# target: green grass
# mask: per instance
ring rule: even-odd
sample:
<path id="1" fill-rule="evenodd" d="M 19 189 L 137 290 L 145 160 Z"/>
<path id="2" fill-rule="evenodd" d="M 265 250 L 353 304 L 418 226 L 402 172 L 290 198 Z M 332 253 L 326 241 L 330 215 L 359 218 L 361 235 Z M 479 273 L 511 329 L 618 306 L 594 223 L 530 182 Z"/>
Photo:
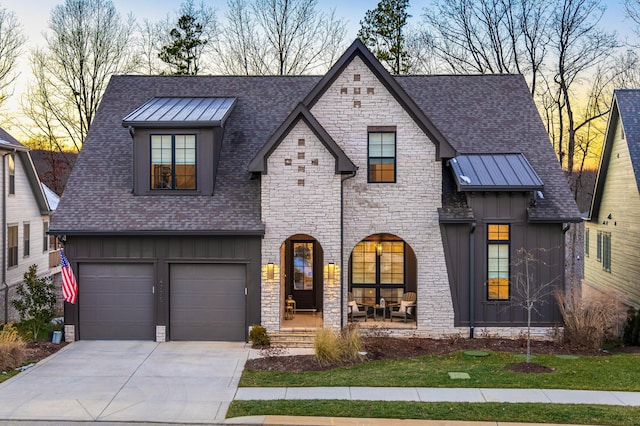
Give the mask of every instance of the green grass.
<path id="1" fill-rule="evenodd" d="M 6 371 L 5 374 L 0 373 L 0 383 L 1 383 L 18 374 L 19 372 L 20 371 L 11 370 L 10 371 Z"/>
<path id="2" fill-rule="evenodd" d="M 640 424 L 640 407 L 631 407 L 592 405 L 538 404 L 476 403 L 440 403 L 361 401 L 313 400 L 277 400 L 275 401 L 233 401 L 227 413 L 227 417 L 259 415 L 313 416 L 334 417 L 379 418 L 448 420 L 473 421 L 524 422 L 570 424 L 613 424 L 623 426 Z"/>
<path id="3" fill-rule="evenodd" d="M 461 352 L 442 356 L 423 356 L 403 359 L 375 361 L 326 371 L 297 373 L 265 371 L 244 370 L 240 383 L 241 387 L 352 386 L 425 387 L 463 387 L 575 389 L 633 391 L 640 391 L 640 354 L 618 354 L 607 356 L 581 357 L 575 360 L 560 359 L 552 355 L 537 355 L 532 361 L 556 369 L 551 373 L 533 374 L 515 373 L 505 369 L 505 365 L 524 361 L 508 353 L 491 353 L 488 357 L 478 358 L 466 356 Z M 466 372 L 471 376 L 471 380 L 451 380 L 447 372 Z"/>

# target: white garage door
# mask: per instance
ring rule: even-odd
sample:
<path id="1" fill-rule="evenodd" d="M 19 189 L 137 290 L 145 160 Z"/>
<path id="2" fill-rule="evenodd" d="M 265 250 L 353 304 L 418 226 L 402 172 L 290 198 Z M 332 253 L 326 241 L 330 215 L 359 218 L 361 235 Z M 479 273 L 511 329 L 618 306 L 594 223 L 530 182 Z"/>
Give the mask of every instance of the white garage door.
<path id="1" fill-rule="evenodd" d="M 245 305 L 246 269 L 245 265 L 225 264 L 175 264 L 170 266 L 170 340 L 238 341 L 245 341 L 246 319 Z"/>
<path id="2" fill-rule="evenodd" d="M 78 326 L 79 338 L 85 340 L 155 340 L 153 281 L 153 266 L 149 264 L 92 264 L 80 263 L 79 268 L 79 311 Z"/>

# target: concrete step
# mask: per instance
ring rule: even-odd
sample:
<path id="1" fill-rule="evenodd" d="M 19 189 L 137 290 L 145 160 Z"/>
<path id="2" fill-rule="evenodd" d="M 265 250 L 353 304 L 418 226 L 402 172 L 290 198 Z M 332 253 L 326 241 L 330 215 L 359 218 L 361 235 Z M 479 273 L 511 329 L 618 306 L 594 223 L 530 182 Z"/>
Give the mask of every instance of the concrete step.
<path id="1" fill-rule="evenodd" d="M 311 329 L 309 330 L 283 331 L 275 333 L 271 333 L 270 336 L 271 343 L 287 347 L 313 347 L 315 336 L 315 330 Z"/>

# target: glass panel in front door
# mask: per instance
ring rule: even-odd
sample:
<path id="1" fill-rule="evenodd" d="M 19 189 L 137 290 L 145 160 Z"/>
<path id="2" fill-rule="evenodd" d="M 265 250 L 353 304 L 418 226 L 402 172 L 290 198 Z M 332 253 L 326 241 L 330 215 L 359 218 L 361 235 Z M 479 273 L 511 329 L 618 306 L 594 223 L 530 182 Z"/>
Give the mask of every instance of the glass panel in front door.
<path id="1" fill-rule="evenodd" d="M 294 242 L 293 245 L 294 287 L 295 290 L 313 290 L 313 243 L 303 242 L 305 243 Z"/>

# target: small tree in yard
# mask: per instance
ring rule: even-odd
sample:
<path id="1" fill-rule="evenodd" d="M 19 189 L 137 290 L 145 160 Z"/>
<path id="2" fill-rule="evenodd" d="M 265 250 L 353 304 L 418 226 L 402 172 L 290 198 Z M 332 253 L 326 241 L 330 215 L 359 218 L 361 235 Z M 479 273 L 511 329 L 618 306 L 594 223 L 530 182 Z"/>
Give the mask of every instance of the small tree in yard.
<path id="1" fill-rule="evenodd" d="M 513 291 L 511 299 L 512 306 L 521 306 L 527 313 L 527 343 L 526 362 L 530 364 L 531 352 L 531 323 L 533 311 L 540 314 L 538 308 L 543 304 L 548 302 L 550 297 L 557 292 L 556 282 L 559 280 L 559 276 L 545 282 L 541 282 L 536 279 L 535 274 L 536 265 L 545 265 L 544 261 L 535 255 L 535 251 L 544 252 L 549 251 L 544 249 L 536 249 L 528 250 L 524 248 L 519 248 L 516 253 L 516 259 L 513 265 L 517 270 L 516 276 L 512 286 Z"/>
<path id="2" fill-rule="evenodd" d="M 12 300 L 11 303 L 18 312 L 21 321 L 28 322 L 33 336 L 33 341 L 37 340 L 38 335 L 41 329 L 49 323 L 55 317 L 55 289 L 51 277 L 37 278 L 37 265 L 30 265 L 28 270 L 24 275 L 24 281 L 18 285 L 16 291 L 19 298 Z"/>

